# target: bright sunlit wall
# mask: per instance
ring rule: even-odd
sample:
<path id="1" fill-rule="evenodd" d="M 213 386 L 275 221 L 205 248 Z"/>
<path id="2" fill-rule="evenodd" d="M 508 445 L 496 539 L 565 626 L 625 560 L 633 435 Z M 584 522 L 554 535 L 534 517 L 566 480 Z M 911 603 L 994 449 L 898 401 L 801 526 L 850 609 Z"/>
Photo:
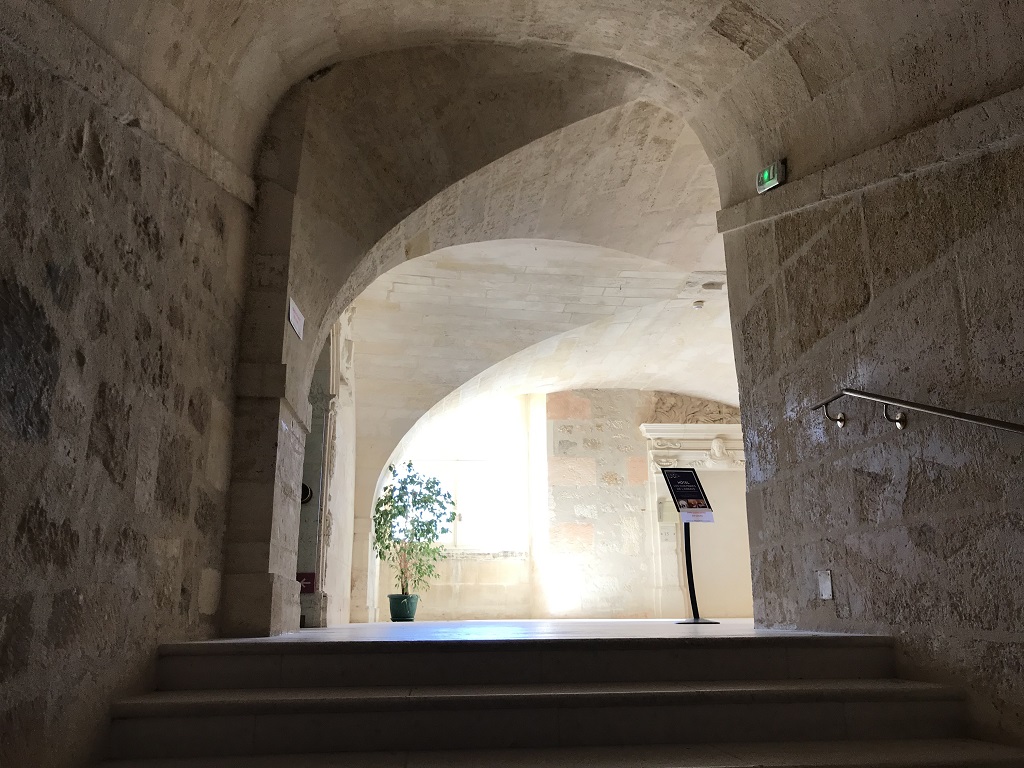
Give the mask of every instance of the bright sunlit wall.
<path id="1" fill-rule="evenodd" d="M 439 576 L 421 596 L 417 617 L 424 620 L 551 618 L 651 618 L 683 615 L 684 585 L 676 572 L 681 564 L 677 523 L 658 519 L 658 510 L 649 503 L 649 458 L 640 425 L 654 418 L 657 393 L 628 390 L 589 390 L 476 399 L 435 417 L 412 436 L 398 463 L 411 459 L 419 472 L 436 476 L 456 500 L 457 518 L 445 541 L 451 556 L 438 566 Z M 737 599 L 749 605 L 749 559 L 722 558 L 723 550 L 715 545 L 706 553 L 720 570 L 745 572 L 748 584 Z M 721 510 L 722 520 L 733 517 L 745 523 L 742 472 L 734 472 L 736 510 Z M 703 574 L 709 610 L 728 608 L 713 593 L 712 584 L 726 583 L 718 573 Z M 380 581 L 380 604 L 387 607 L 386 595 L 395 591 L 394 574 L 384 565 Z M 733 531 L 720 524 L 711 533 L 746 539 L 745 529 Z"/>
<path id="2" fill-rule="evenodd" d="M 449 558 L 438 566 L 439 576 L 421 597 L 418 618 L 428 619 L 528 618 L 536 614 L 532 593 L 531 510 L 538 501 L 546 506 L 546 488 L 543 473 L 539 484 L 531 481 L 530 396 L 481 397 L 434 419 L 412 439 L 401 460 L 411 460 L 419 472 L 440 478 L 443 488 L 455 497 L 457 516 L 450 533 L 442 539 L 449 551 Z M 394 590 L 394 576 L 386 566 L 381 573 L 381 597 Z"/>

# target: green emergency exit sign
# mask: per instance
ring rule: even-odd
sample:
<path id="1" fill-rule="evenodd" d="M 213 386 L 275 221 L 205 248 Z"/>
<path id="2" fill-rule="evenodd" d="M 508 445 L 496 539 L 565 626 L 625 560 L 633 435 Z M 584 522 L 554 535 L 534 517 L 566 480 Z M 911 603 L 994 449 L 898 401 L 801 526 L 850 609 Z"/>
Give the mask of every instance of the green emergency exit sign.
<path id="1" fill-rule="evenodd" d="M 757 193 L 762 194 L 784 183 L 786 174 L 786 160 L 779 160 L 761 171 L 758 176 L 757 181 Z"/>

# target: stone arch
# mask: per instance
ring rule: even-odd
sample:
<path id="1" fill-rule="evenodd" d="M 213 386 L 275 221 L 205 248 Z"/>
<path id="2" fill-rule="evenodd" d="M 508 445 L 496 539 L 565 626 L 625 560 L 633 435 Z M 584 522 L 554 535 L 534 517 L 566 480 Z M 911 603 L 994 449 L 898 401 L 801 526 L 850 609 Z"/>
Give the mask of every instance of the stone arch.
<path id="1" fill-rule="evenodd" d="M 500 391 L 517 394 L 546 390 L 605 388 L 664 389 L 734 404 L 738 403 L 728 317 L 729 309 L 721 272 L 693 272 L 608 248 L 563 241 L 513 238 L 450 246 L 397 264 L 374 280 L 347 308 L 357 348 L 356 366 L 361 388 L 390 393 L 370 415 L 361 407 L 361 418 L 378 426 L 388 410 L 407 414 L 389 430 L 390 443 L 376 461 L 379 466 L 420 417 L 435 408 L 458 403 L 462 392 Z M 402 373 L 381 367 L 392 356 L 424 360 L 415 366 L 415 385 L 399 396 L 390 390 L 405 379 Z M 415 334 L 426 325 L 441 336 L 429 349 L 439 360 L 431 367 Z M 658 347 L 674 349 L 675 359 L 660 359 Z M 702 303 L 701 311 L 694 311 L 694 300 Z"/>
<path id="2" fill-rule="evenodd" d="M 868 425 L 861 434 L 829 432 L 805 413 L 813 400 L 838 385 L 861 384 L 992 415 L 1020 420 L 1019 270 L 1014 249 L 1021 238 L 1021 15 L 1014 1 L 763 0 L 575 2 L 309 0 L 301 3 L 105 2 L 6 0 L 2 22 L 8 51 L 31 58 L 38 72 L 63 84 L 46 118 L 66 134 L 91 122 L 103 133 L 141 141 L 175 165 L 178 156 L 189 166 L 189 187 L 206 187 L 205 175 L 243 203 L 252 201 L 252 173 L 266 119 L 288 88 L 332 62 L 432 43 L 542 44 L 631 64 L 660 82 L 662 95 L 644 96 L 688 119 L 714 163 L 722 194 L 736 338 L 740 341 L 741 393 L 758 420 L 747 425 L 752 506 L 765 521 L 761 553 L 756 553 L 760 620 L 809 628 L 891 630 L 884 617 L 899 616 L 916 648 L 955 671 L 980 655 L 1006 660 L 966 672 L 1020 728 L 1020 685 L 1004 685 L 998 674 L 1020 659 L 1020 642 L 992 640 L 1019 629 L 1012 621 L 1020 548 L 1006 548 L 1019 535 L 1006 519 L 1019 513 L 1019 454 L 994 437 L 981 444 L 973 434 L 933 428 L 916 451 Z M 834 616 L 791 586 L 790 574 L 805 573 L 812 560 L 843 563 L 849 600 Z M 985 524 L 956 526 L 957 518 L 932 514 L 931 480 L 938 477 L 963 498 L 992 500 L 973 517 Z M 785 514 L 791 507 L 819 510 L 823 478 L 836 483 L 841 502 L 826 517 L 829 527 L 850 531 L 847 541 L 823 541 L 807 516 Z M 751 172 L 780 155 L 789 157 L 792 184 L 765 198 L 754 198 Z M 283 386 L 281 357 L 259 361 L 254 379 L 238 378 L 242 399 Z M 175 186 L 149 210 L 173 229 L 197 224 Z M 869 494 L 851 478 L 878 477 L 897 490 L 899 502 L 855 516 Z M 218 293 L 226 314 L 213 360 L 230 360 L 227 338 L 236 328 L 234 289 Z M 233 235 L 245 227 L 243 206 L 231 199 L 210 226 Z M 83 114 L 64 123 L 66 107 L 87 102 L 101 122 Z M 962 568 L 934 542 L 963 542 Z M 268 294 L 281 276 L 268 269 L 253 285 Z M 876 559 L 894 564 L 896 577 L 880 578 L 871 568 Z M 56 164 L 62 162 L 57 140 L 38 144 Z M 772 547 L 772 537 L 800 543 L 784 552 Z M 912 378 L 907 378 L 907 339 L 914 349 Z M 914 590 L 937 597 L 926 605 L 914 599 Z M 48 177 L 63 181 L 59 166 Z"/>
<path id="3" fill-rule="evenodd" d="M 656 378 L 736 401 L 735 380 L 726 298 L 720 287 L 723 274 L 685 271 L 645 258 L 591 245 L 539 239 L 508 239 L 447 247 L 398 264 L 379 277 L 348 306 L 355 350 L 357 471 L 354 491 L 356 530 L 365 531 L 379 473 L 389 455 L 420 417 L 456 390 L 504 365 L 518 377 L 524 369 L 535 371 L 546 365 L 547 378 L 569 378 L 569 368 L 584 376 L 594 376 L 596 367 L 609 363 L 626 381 L 628 368 L 634 372 L 628 384 L 644 390 Z M 656 376 L 648 363 L 664 358 L 657 344 L 688 338 L 670 374 Z M 355 555 L 369 569 L 373 562 L 364 560 L 369 541 L 356 541 Z M 351 604 L 358 611 L 371 604 L 355 593 Z M 523 357 L 524 349 L 543 346 L 543 354 Z M 696 313 L 691 304 L 698 298 L 705 301 L 705 310 Z M 623 356 L 619 362 L 611 360 L 616 351 Z M 577 354 L 567 357 L 570 343 Z"/>
<path id="4" fill-rule="evenodd" d="M 858 154 L 1021 85 L 1022 70 L 1013 40 L 1023 21 L 1007 6 L 969 7 L 957 2 L 903 4 L 898 8 L 866 0 L 843 9 L 729 2 L 696 21 L 690 32 L 658 45 L 636 32 L 635 19 L 621 19 L 624 40 L 644 40 L 647 53 L 636 55 L 633 45 L 611 51 L 599 44 L 590 51 L 633 63 L 648 62 L 646 69 L 678 88 L 679 104 L 714 164 L 722 202 L 730 208 L 723 216 L 723 229 L 746 228 L 746 232 L 731 235 L 728 249 L 752 285 L 781 273 L 780 264 L 759 265 L 757 275 L 748 270 L 747 253 L 759 250 L 754 231 L 768 238 L 772 253 L 777 253 L 773 224 L 760 225 L 780 212 L 819 203 L 823 198 L 848 191 L 841 181 L 826 192 L 831 167 Z M 771 341 L 768 361 L 757 362 L 764 350 L 752 350 L 748 357 L 771 373 L 792 347 L 781 330 L 776 288 L 751 313 L 749 297 L 738 298 L 745 317 L 736 321 L 740 335 L 766 335 Z M 799 183 L 767 203 L 754 198 L 749 179 L 765 161 L 782 156 L 789 157 L 791 179 Z M 386 37 L 393 23 L 405 28 L 419 42 L 441 39 L 415 36 L 416 23 L 395 14 L 379 32 Z M 978 77 L 965 75 L 960 64 L 967 49 L 980 64 Z M 919 67 L 916 55 L 925 44 L 934 56 L 930 67 Z M 635 14 L 652 28 L 668 28 L 645 14 Z M 878 173 L 867 169 L 861 182 L 874 183 Z M 236 154 L 247 141 L 235 137 L 232 151 Z M 332 43 L 318 62 L 333 60 Z M 686 55 L 680 54 L 679 38 L 687 40 Z M 749 471 L 760 472 L 756 455 Z M 351 49 L 365 53 L 369 49 L 354 45 Z"/>
<path id="5" fill-rule="evenodd" d="M 718 193 L 712 169 L 695 135 L 681 119 L 647 102 L 632 102 L 577 122 L 504 156 L 455 183 L 417 209 L 386 234 L 366 253 L 324 310 L 317 340 L 325 338 L 335 317 L 379 277 L 408 260 L 447 248 L 471 243 L 525 238 L 573 242 L 626 252 L 679 271 L 722 271 L 725 263 L 714 217 Z M 612 141 L 623 153 L 612 157 L 590 151 L 596 141 Z M 632 166 L 625 174 L 619 165 L 619 157 L 626 157 Z M 640 132 L 635 127 L 647 125 L 651 130 Z M 562 155 L 559 148 L 573 148 Z"/>
<path id="6" fill-rule="evenodd" d="M 633 96 L 647 94 L 650 80 L 630 69 L 551 51 L 527 72 L 530 88 L 518 91 L 520 100 L 530 98 L 544 83 L 555 96 L 547 118 L 523 122 L 516 135 L 485 140 L 495 121 L 478 126 L 491 155 L 463 151 L 452 141 L 465 126 L 443 121 L 452 99 L 472 100 L 480 92 L 460 87 L 479 78 L 482 69 L 503 82 L 524 65 L 520 51 L 472 48 L 440 51 L 408 50 L 380 57 L 410 89 L 408 69 L 435 74 L 435 93 L 417 93 L 400 113 L 412 116 L 425 110 L 439 116 L 421 144 L 410 148 L 396 179 L 413 178 L 437 159 L 421 149 L 443 147 L 444 168 L 434 181 L 408 192 L 397 182 L 381 188 L 381 172 L 390 166 L 367 138 L 379 139 L 369 127 L 357 136 L 349 125 L 365 100 L 348 75 L 363 65 L 346 66 L 293 90 L 274 115 L 260 163 L 257 219 L 239 367 L 237 493 L 232 493 L 224 587 L 224 630 L 232 634 L 262 633 L 293 625 L 291 615 L 280 624 L 262 624 L 265 617 L 282 614 L 293 590 L 287 567 L 295 541 L 283 533 L 277 546 L 266 541 L 295 526 L 273 522 L 296 504 L 287 489 L 301 457 L 309 410 L 304 401 L 315 359 L 335 318 L 354 295 L 390 266 L 447 244 L 521 236 L 566 239 L 622 248 L 688 267 L 722 268 L 721 245 L 710 216 L 718 204 L 713 175 L 695 135 L 676 114 Z M 293 301 L 305 315 L 308 328 L 301 339 L 286 325 L 277 330 Z M 403 218 L 387 234 L 385 224 L 408 212 L 417 199 L 445 182 L 450 185 Z M 602 85 L 589 97 L 587 88 L 572 94 L 562 84 L 595 77 Z M 403 121 L 386 114 L 375 123 L 391 131 Z M 510 115 L 523 107 L 512 97 L 503 106 Z M 269 557 L 271 576 L 253 571 Z M 488 156 L 512 150 L 474 171 Z M 371 164 L 353 175 L 361 156 Z M 338 178 L 347 182 L 340 194 Z"/>

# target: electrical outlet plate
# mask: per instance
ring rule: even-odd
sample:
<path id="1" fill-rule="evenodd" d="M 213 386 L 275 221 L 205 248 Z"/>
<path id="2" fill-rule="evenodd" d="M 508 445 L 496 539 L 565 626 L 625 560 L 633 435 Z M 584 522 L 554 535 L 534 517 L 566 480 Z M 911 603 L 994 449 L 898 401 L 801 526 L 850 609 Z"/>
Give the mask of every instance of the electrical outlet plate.
<path id="1" fill-rule="evenodd" d="M 824 600 L 832 600 L 833 596 L 832 577 L 831 570 L 816 570 L 819 597 Z"/>

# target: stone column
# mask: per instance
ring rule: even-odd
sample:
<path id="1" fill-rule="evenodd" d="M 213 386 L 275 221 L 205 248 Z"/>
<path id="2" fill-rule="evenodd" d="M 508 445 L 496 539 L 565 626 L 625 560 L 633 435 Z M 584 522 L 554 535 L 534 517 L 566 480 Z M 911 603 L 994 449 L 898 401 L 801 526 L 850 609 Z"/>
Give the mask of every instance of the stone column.
<path id="1" fill-rule="evenodd" d="M 319 415 L 323 416 L 323 441 L 320 453 L 321 478 L 317 500 L 316 544 L 313 570 L 316 576 L 316 588 L 313 593 L 300 596 L 300 604 L 306 628 L 327 627 L 330 596 L 325 587 L 327 552 L 330 534 L 330 521 L 329 506 L 335 459 L 335 439 L 338 404 L 338 397 L 334 392 L 336 388 L 332 377 L 330 381 L 330 393 L 316 392 L 311 391 L 310 400 L 313 411 L 312 426 L 316 430 Z M 329 339 L 328 344 L 333 357 L 333 342 Z M 310 449 L 307 441 L 306 462 L 311 458 L 307 453 Z M 300 522 L 300 535 L 303 529 Z"/>
<path id="2" fill-rule="evenodd" d="M 327 626 L 331 626 L 350 622 L 355 474 L 355 415 L 352 367 L 353 347 L 350 328 L 351 312 L 346 311 L 336 323 L 331 333 L 332 355 L 331 383 L 335 393 L 329 442 L 331 453 L 326 485 L 327 491 L 324 537 L 323 588 L 328 596 Z"/>
<path id="3" fill-rule="evenodd" d="M 299 502 L 305 439 L 308 431 L 308 408 L 297 407 L 286 396 L 287 369 L 283 362 L 284 334 L 292 331 L 287 322 L 289 271 L 293 213 L 305 127 L 306 101 L 302 88 L 285 98 L 267 130 L 257 176 L 258 202 L 252 236 L 245 302 L 236 373 L 235 428 L 227 530 L 225 536 L 225 573 L 222 589 L 221 629 L 224 636 L 265 636 L 296 630 L 299 625 L 299 586 L 296 578 Z"/>

